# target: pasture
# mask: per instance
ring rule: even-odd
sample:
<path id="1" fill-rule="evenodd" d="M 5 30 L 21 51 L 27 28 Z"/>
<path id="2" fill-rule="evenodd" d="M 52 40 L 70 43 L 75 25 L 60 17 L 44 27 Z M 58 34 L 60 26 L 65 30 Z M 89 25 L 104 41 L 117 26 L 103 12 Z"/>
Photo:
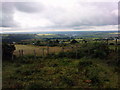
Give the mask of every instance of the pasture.
<path id="1" fill-rule="evenodd" d="M 47 49 L 48 47 L 46 46 L 40 46 L 26 45 L 15 45 L 16 49 L 14 52 L 14 55 L 18 56 L 19 54 L 19 50 L 23 50 L 23 54 L 26 55 L 34 55 L 34 49 L 35 51 L 37 56 L 42 56 L 43 54 L 43 50 L 44 48 L 44 52 L 45 56 L 47 53 Z M 49 52 L 50 53 L 57 53 L 61 51 L 61 47 L 49 47 Z"/>
<path id="2" fill-rule="evenodd" d="M 55 53 L 53 54 L 55 54 L 65 51 L 63 52 L 71 51 L 72 50 L 71 46 L 65 46 L 64 48 L 62 47 L 57 46 L 53 47 L 41 46 L 27 45 L 15 45 L 16 49 L 14 52 L 14 55 L 19 56 L 19 50 L 23 50 L 23 55 L 34 55 L 34 50 L 36 54 L 36 56 L 40 56 L 47 55 L 48 53 L 49 52 L 49 54 Z M 48 52 L 48 48 L 49 50 Z"/>

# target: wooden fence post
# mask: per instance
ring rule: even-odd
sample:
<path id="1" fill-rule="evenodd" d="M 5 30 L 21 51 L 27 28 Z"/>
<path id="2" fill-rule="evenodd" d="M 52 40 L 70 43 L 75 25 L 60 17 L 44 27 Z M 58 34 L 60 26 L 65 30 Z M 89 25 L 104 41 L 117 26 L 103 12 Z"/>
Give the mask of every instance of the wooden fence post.
<path id="1" fill-rule="evenodd" d="M 106 39 L 107 44 L 108 46 L 108 41 L 110 40 Z"/>
<path id="2" fill-rule="evenodd" d="M 64 52 L 64 48 L 65 49 L 62 45 L 62 52 Z"/>
<path id="3" fill-rule="evenodd" d="M 19 49 L 19 57 L 21 57 L 21 51 Z"/>
<path id="4" fill-rule="evenodd" d="M 55 54 L 55 49 L 53 49 L 53 54 Z"/>
<path id="5" fill-rule="evenodd" d="M 49 55 L 49 46 L 47 46 L 47 55 Z"/>
<path id="6" fill-rule="evenodd" d="M 42 48 L 42 54 L 44 57 L 44 52 L 45 48 Z"/>
<path id="7" fill-rule="evenodd" d="M 34 54 L 34 59 L 36 59 L 36 52 L 37 51 L 33 50 Z"/>

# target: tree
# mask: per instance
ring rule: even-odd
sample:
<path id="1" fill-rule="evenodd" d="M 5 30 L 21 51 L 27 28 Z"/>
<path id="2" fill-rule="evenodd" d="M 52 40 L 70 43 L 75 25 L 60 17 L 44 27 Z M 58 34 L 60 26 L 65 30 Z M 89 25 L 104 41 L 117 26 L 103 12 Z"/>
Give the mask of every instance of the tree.
<path id="1" fill-rule="evenodd" d="M 39 40 L 34 44 L 38 46 L 40 45 L 40 41 Z"/>
<path id="2" fill-rule="evenodd" d="M 79 42 L 74 39 L 69 43 L 74 44 Z"/>
<path id="3" fill-rule="evenodd" d="M 12 59 L 12 56 L 15 49 L 15 46 L 11 44 L 9 44 L 3 43 L 2 46 L 2 58 L 5 59 Z"/>
<path id="4" fill-rule="evenodd" d="M 59 40 L 58 39 L 54 42 L 57 44 L 59 44 Z"/>

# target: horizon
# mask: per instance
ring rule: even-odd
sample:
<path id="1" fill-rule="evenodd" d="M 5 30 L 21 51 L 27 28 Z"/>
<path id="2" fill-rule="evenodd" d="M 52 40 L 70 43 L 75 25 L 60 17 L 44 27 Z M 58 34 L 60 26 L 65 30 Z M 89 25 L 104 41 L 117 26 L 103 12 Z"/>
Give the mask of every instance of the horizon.
<path id="1" fill-rule="evenodd" d="M 58 34 L 62 32 L 64 33 L 75 32 L 117 32 L 119 35 L 119 31 L 117 30 L 115 31 L 112 30 L 108 31 L 45 31 L 33 32 L 12 32 L 0 33 L 3 34 L 33 34 L 44 33 L 42 34 L 49 33 L 57 33 Z"/>

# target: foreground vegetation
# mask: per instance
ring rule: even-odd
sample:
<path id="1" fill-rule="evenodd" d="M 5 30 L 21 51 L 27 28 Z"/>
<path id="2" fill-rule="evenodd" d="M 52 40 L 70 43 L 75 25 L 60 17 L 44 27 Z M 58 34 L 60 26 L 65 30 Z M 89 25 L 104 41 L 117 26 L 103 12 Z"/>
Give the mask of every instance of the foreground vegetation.
<path id="1" fill-rule="evenodd" d="M 29 58 L 23 58 L 16 61 L 10 62 L 3 62 L 3 89 L 6 88 L 23 88 L 29 90 L 31 89 L 32 90 L 36 88 L 117 88 L 118 86 L 118 75 L 116 69 L 118 67 L 107 65 L 105 61 L 103 59 L 102 61 L 99 59 L 91 59 L 87 58 L 75 59 L 62 58 L 58 59 L 48 59 L 38 58 L 37 60 L 33 60 Z"/>
<path id="2" fill-rule="evenodd" d="M 93 43 L 84 43 L 80 45 L 80 47 L 75 48 L 71 51 L 56 53 L 52 53 L 46 56 L 42 57 L 36 57 L 36 59 L 31 55 L 25 55 L 21 57 L 17 57 L 12 60 L 6 59 L 8 60 L 3 60 L 3 89 L 11 88 L 16 89 L 22 88 L 28 90 L 30 90 L 42 88 L 119 88 L 119 83 L 118 79 L 119 73 L 118 74 L 120 61 L 118 60 L 119 56 L 120 49 L 119 48 L 115 51 L 105 43 L 100 42 L 97 42 Z M 77 55 L 76 53 L 77 50 Z"/>

